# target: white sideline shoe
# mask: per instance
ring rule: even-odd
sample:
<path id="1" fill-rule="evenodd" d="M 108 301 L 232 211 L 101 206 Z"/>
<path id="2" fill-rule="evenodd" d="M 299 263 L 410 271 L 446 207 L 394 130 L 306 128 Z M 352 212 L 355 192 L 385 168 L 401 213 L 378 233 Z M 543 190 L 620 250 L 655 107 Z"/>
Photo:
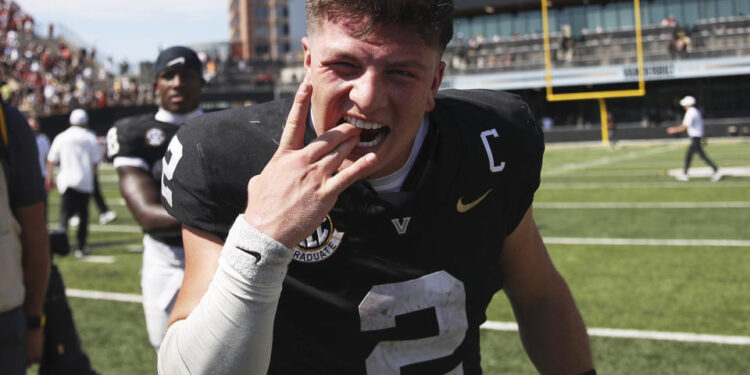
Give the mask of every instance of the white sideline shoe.
<path id="1" fill-rule="evenodd" d="M 678 181 L 682 181 L 685 182 L 689 181 L 689 177 L 688 175 L 683 173 L 683 174 L 676 175 L 676 177 L 675 177 Z"/>
<path id="2" fill-rule="evenodd" d="M 723 178 L 723 174 L 721 171 L 717 170 L 713 175 L 711 178 L 711 181 L 714 182 L 721 180 Z"/>
<path id="3" fill-rule="evenodd" d="M 99 215 L 99 222 L 101 225 L 105 225 L 116 220 L 118 216 L 116 212 L 114 211 L 108 211 Z"/>

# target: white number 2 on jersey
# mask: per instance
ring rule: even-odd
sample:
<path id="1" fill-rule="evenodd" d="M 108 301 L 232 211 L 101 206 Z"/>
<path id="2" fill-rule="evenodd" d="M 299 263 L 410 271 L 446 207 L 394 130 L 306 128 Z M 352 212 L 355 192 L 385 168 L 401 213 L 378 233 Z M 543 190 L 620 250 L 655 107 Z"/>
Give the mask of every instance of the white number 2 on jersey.
<path id="1" fill-rule="evenodd" d="M 372 288 L 359 305 L 359 310 L 362 331 L 372 331 L 396 327 L 397 316 L 430 308 L 434 308 L 439 328 L 439 335 L 419 339 L 400 341 L 386 341 L 378 343 L 366 361 L 367 373 L 381 375 L 400 374 L 400 368 L 404 366 L 450 356 L 464 339 L 468 326 L 465 305 L 466 296 L 463 283 L 445 271 L 440 271 L 416 279 L 397 283 L 377 285 Z M 460 363 L 456 368 L 447 374 L 453 375 L 464 374 Z"/>
<path id="2" fill-rule="evenodd" d="M 174 136 L 169 145 L 167 150 L 167 154 L 171 154 L 168 162 L 165 154 L 165 156 L 162 161 L 163 174 L 161 184 L 161 192 L 167 203 L 172 207 L 172 192 L 165 184 L 164 179 L 169 180 L 173 178 L 175 170 L 179 161 L 183 155 L 183 147 L 176 136 Z"/>

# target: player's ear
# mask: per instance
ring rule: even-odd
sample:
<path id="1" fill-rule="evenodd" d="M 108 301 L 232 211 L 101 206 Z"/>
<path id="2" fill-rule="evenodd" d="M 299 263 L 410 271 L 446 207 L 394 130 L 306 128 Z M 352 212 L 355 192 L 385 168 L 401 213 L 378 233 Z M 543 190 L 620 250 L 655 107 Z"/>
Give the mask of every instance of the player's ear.
<path id="1" fill-rule="evenodd" d="M 425 112 L 429 112 L 433 110 L 435 105 L 435 101 L 434 99 L 437 93 L 442 82 L 446 65 L 444 61 L 440 61 L 433 77 L 430 89 L 431 92 L 427 102 Z"/>
<path id="2" fill-rule="evenodd" d="M 311 53 L 310 44 L 311 44 L 309 36 L 306 36 L 301 39 L 304 53 L 304 58 L 303 62 L 304 64 L 304 68 L 306 72 L 306 75 L 309 76 L 311 63 Z"/>

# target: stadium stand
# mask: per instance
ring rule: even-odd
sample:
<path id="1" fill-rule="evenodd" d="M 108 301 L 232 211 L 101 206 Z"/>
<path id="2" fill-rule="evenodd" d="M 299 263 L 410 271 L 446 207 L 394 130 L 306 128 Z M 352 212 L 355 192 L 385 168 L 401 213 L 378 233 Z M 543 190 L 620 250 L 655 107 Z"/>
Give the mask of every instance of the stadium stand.
<path id="1" fill-rule="evenodd" d="M 78 108 L 94 109 L 115 105 L 136 105 L 151 100 L 151 96 L 139 90 L 138 85 L 127 77 L 117 76 L 103 67 L 96 58 L 96 53 L 94 48 L 77 45 L 69 39 L 77 39 L 72 37 L 63 35 L 55 36 L 51 25 L 46 36 L 38 32 L 32 15 L 26 13 L 17 3 L 2 1 L 0 5 L 0 80 L 0 93 L 3 99 L 29 115 L 46 116 L 68 113 L 71 109 Z"/>
<path id="2" fill-rule="evenodd" d="M 458 37 L 453 40 L 446 51 L 446 61 L 450 61 L 449 74 L 540 69 L 544 68 L 543 36 L 538 33 L 502 37 L 495 35 L 488 41 L 480 35 L 474 35 L 468 38 Z M 692 41 L 692 47 L 685 53 L 685 58 L 695 58 L 750 55 L 750 16 L 739 16 L 698 20 L 694 27 L 684 30 Z M 611 30 L 582 31 L 573 45 L 572 62 L 555 61 L 557 65 L 576 66 L 595 66 L 621 64 L 632 64 L 636 62 L 636 53 L 633 26 Z M 667 60 L 671 59 L 668 47 L 673 35 L 682 28 L 675 26 L 647 25 L 642 28 L 644 61 L 649 62 Z M 550 35 L 550 44 L 553 57 L 560 48 L 562 33 L 553 31 Z"/>

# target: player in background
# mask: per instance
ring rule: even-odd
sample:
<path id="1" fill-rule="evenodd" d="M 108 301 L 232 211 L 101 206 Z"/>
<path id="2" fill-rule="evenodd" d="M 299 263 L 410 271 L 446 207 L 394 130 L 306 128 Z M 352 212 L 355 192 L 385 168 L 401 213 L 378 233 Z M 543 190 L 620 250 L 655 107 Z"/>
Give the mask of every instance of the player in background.
<path id="1" fill-rule="evenodd" d="M 710 166 L 713 171 L 711 181 L 719 181 L 723 176 L 722 172 L 704 152 L 702 145 L 704 134 L 704 125 L 701 112 L 695 106 L 696 101 L 694 97 L 690 96 L 686 96 L 680 100 L 680 105 L 685 109 L 685 113 L 682 123 L 677 126 L 672 126 L 667 128 L 667 134 L 676 134 L 686 131 L 691 141 L 686 153 L 683 172 L 675 178 L 680 181 L 689 181 L 688 171 L 693 157 L 696 152 L 702 158 L 704 162 Z"/>
<path id="2" fill-rule="evenodd" d="M 181 284 L 184 271 L 184 253 L 180 231 L 181 223 L 165 211 L 160 199 L 162 160 L 170 140 L 183 122 L 199 116 L 203 113 L 199 106 L 200 92 L 205 83 L 202 77 L 202 64 L 193 50 L 179 45 L 161 51 L 154 65 L 155 76 L 154 90 L 158 96 L 159 110 L 154 114 L 127 118 L 119 121 L 108 131 L 107 138 L 108 155 L 117 171 L 120 189 L 132 214 L 144 232 L 143 245 L 144 249 L 141 281 L 143 305 L 150 342 L 157 351 L 166 331 L 168 317 Z"/>
<path id="3" fill-rule="evenodd" d="M 307 0 L 308 36 L 303 39 L 305 78 L 294 99 L 208 114 L 187 123 L 172 140 L 165 158 L 163 198 L 167 209 L 182 221 L 187 263 L 185 277 L 159 357 L 160 374 L 210 373 L 217 374 L 481 374 L 479 326 L 486 320 L 485 311 L 496 291 L 504 289 L 513 306 L 527 352 L 540 373 L 578 374 L 594 372 L 586 329 L 565 282 L 552 264 L 532 217 L 531 202 L 539 184 L 544 141 L 527 105 L 517 96 L 489 90 L 439 91 L 445 66 L 440 58 L 452 34 L 453 1 L 447 0 Z"/>

